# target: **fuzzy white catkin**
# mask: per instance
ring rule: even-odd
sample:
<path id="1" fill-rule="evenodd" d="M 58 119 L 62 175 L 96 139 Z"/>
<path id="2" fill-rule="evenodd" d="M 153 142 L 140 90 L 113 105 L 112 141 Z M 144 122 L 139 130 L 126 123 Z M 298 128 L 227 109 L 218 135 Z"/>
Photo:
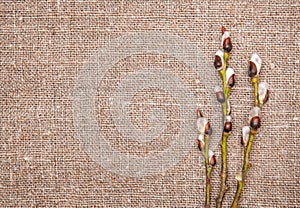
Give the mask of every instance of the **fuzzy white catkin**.
<path id="1" fill-rule="evenodd" d="M 205 144 L 204 137 L 204 135 L 203 134 L 199 134 L 198 139 L 199 140 L 204 144 Z"/>
<path id="2" fill-rule="evenodd" d="M 259 101 L 262 105 L 263 103 L 263 102 L 267 94 L 268 88 L 268 86 L 266 82 L 261 82 L 260 84 L 259 82 L 258 91 Z"/>
<path id="3" fill-rule="evenodd" d="M 209 121 L 205 118 L 201 117 L 197 119 L 197 125 L 198 131 L 202 134 L 206 133 L 205 132 L 205 129 L 206 125 L 208 122 Z"/>
<path id="4" fill-rule="evenodd" d="M 227 101 L 227 113 L 226 111 L 227 115 L 229 115 L 231 114 L 231 108 L 229 98 Z"/>
<path id="5" fill-rule="evenodd" d="M 227 39 L 229 36 L 230 38 L 230 33 L 227 31 L 226 30 L 222 36 L 221 46 L 223 47 L 223 44 L 226 38 Z"/>
<path id="6" fill-rule="evenodd" d="M 260 110 L 260 108 L 256 106 L 250 111 L 249 116 L 249 123 L 253 117 L 258 116 L 259 116 Z"/>
<path id="7" fill-rule="evenodd" d="M 253 54 L 250 60 L 252 62 L 256 65 L 257 70 L 257 74 L 259 74 L 261 69 L 262 61 L 258 54 Z"/>
<path id="8" fill-rule="evenodd" d="M 243 136 L 242 137 L 244 145 L 245 143 L 246 145 L 249 139 L 250 131 L 250 127 L 248 126 L 244 126 L 242 130 L 242 134 Z"/>

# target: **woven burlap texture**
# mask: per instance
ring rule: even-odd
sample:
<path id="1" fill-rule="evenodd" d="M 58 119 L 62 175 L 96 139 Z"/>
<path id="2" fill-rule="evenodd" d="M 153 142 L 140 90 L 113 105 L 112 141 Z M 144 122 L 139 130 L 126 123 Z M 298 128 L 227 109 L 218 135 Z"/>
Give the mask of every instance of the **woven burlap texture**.
<path id="1" fill-rule="evenodd" d="M 162 113 L 166 123 L 162 133 L 146 139 L 148 141 L 129 140 L 118 130 L 111 104 L 115 90 L 125 77 L 142 69 L 162 73 L 158 69 L 172 73 L 188 86 L 204 112 L 211 119 L 215 113 L 210 104 L 210 91 L 205 90 L 205 84 L 201 82 L 204 70 L 212 71 L 214 54 L 220 47 L 222 24 L 231 32 L 233 47 L 229 63 L 236 73 L 236 83 L 230 95 L 233 121 L 233 130 L 228 141 L 228 183 L 231 188 L 225 197 L 224 207 L 230 207 L 236 186 L 235 176 L 241 171 L 243 151 L 240 141 L 242 127 L 247 124 L 248 113 L 253 104 L 253 90 L 247 72 L 248 61 L 252 53 L 258 53 L 263 61 L 261 79 L 269 84 L 271 98 L 262 111 L 262 126 L 255 140 L 250 159 L 252 163 L 239 207 L 300 207 L 299 193 L 300 161 L 299 141 L 300 59 L 300 5 L 298 0 L 248 1 L 121 1 L 10 1 L 0 1 L 1 70 L 0 87 L 1 96 L 0 171 L 0 207 L 80 207 L 84 206 L 111 207 L 200 207 L 204 206 L 205 186 L 205 168 L 196 144 L 197 133 L 190 138 L 191 146 L 187 154 L 171 167 L 154 174 L 134 177 L 103 167 L 88 154 L 82 146 L 74 120 L 74 91 L 82 70 L 89 67 L 91 58 L 112 41 L 127 34 L 155 31 L 159 34 L 173 34 L 197 46 L 209 67 L 205 70 L 199 62 L 198 75 L 182 61 L 171 56 L 153 53 L 133 54 L 119 60 L 98 82 L 95 107 L 96 120 L 103 137 L 115 151 L 135 157 L 144 157 L 158 154 L 173 145 L 173 140 L 180 134 L 182 121 L 177 99 L 158 86 L 141 90 L 134 94 L 129 104 L 129 123 L 142 131 L 155 123 L 155 116 Z M 220 148 L 216 146 L 217 165 L 212 174 L 212 206 L 219 190 Z M 149 75 L 145 80 L 162 78 Z M 170 161 L 177 158 L 175 152 Z M 104 152 L 100 159 L 106 159 Z M 93 131 L 87 126 L 86 131 Z"/>

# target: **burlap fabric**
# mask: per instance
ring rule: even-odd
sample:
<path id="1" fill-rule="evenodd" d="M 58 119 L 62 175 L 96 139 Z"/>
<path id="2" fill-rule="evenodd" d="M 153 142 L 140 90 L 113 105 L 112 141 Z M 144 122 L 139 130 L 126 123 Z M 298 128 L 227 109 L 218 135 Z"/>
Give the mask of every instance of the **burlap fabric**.
<path id="1" fill-rule="evenodd" d="M 199 106 L 209 118 L 221 113 L 212 108 L 214 103 L 209 96 L 213 91 L 204 87 L 220 82 L 213 78 L 215 73 L 212 65 L 214 54 L 220 47 L 221 35 L 220 28 L 224 24 L 231 33 L 234 47 L 230 59 L 230 66 L 236 70 L 236 84 L 230 96 L 234 130 L 229 138 L 228 145 L 229 176 L 228 181 L 231 188 L 225 197 L 224 207 L 230 207 L 236 186 L 235 176 L 241 171 L 243 150 L 240 144 L 241 128 L 247 124 L 248 113 L 253 103 L 253 90 L 247 74 L 248 61 L 252 53 L 259 53 L 263 61 L 261 80 L 268 82 L 271 93 L 269 101 L 262 111 L 262 126 L 255 141 L 251 155 L 252 165 L 242 197 L 240 207 L 300 207 L 299 192 L 300 164 L 299 160 L 300 80 L 299 70 L 300 26 L 300 5 L 298 0 L 250 1 L 112 1 L 10 1 L 0 2 L 1 20 L 1 82 L 0 193 L 0 207 L 80 207 L 84 206 L 111 207 L 200 207 L 204 206 L 205 184 L 205 169 L 196 145 L 197 132 L 195 127 L 184 135 L 190 137 L 191 146 L 185 144 L 181 151 L 181 137 L 184 120 L 179 103 L 192 103 L 189 110 L 195 111 L 195 106 Z M 193 56 L 191 50 L 186 58 L 176 57 L 169 54 L 180 52 L 170 50 L 166 53 L 158 53 L 146 42 L 154 31 L 159 37 L 157 49 L 164 49 L 162 34 L 176 35 L 180 40 L 185 40 L 197 47 L 202 55 L 194 68 L 182 60 Z M 125 45 L 138 51 L 150 48 L 148 52 L 133 54 L 122 57 L 102 74 L 83 74 L 83 70 L 105 66 L 94 56 L 101 56 L 104 60 L 124 52 L 123 43 L 119 38 L 126 34 L 145 34 L 145 46 L 138 49 L 133 39 L 129 39 Z M 95 138 L 87 136 L 87 147 L 81 137 L 96 131 L 82 114 L 81 118 L 76 113 L 84 108 L 88 112 L 94 112 L 98 129 Z M 212 174 L 212 202 L 219 191 L 220 149 L 214 144 L 218 164 Z M 127 120 L 118 120 L 119 107 L 112 108 L 115 99 L 121 104 L 128 105 Z M 97 85 L 78 85 L 81 76 L 90 76 Z M 179 93 L 174 97 L 169 86 L 174 87 L 179 79 L 187 88 L 173 89 Z M 96 95 L 92 98 L 78 93 L 90 88 Z M 158 155 L 175 145 L 174 149 L 162 160 Z M 111 149 L 104 149 L 99 141 L 99 131 L 102 138 Z M 192 101 L 183 95 L 188 88 L 194 97 Z M 148 80 L 158 80 L 155 86 L 148 87 Z M 126 77 L 134 75 L 135 86 Z M 178 46 L 176 42 L 166 41 L 166 45 Z M 109 54 L 102 48 L 113 47 Z M 122 96 L 131 98 L 123 103 Z M 196 119 L 188 114 L 191 123 Z M 85 105 L 91 99 L 95 101 L 90 105 Z M 127 122 L 137 129 L 129 129 Z M 128 155 L 122 159 L 117 154 Z M 136 91 L 130 91 L 135 87 L 141 87 Z M 140 160 L 131 160 L 127 158 L 140 158 Z M 126 78 L 127 84 L 120 85 Z"/>

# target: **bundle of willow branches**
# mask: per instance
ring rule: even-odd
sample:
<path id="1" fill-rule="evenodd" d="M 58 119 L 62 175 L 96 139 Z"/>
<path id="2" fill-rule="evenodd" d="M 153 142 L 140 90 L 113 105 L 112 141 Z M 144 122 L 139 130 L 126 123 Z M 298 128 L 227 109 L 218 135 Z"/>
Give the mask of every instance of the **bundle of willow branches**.
<path id="1" fill-rule="evenodd" d="M 232 44 L 229 32 L 222 26 L 222 43 L 221 43 L 223 50 L 216 51 L 214 65 L 219 73 L 222 80 L 223 88 L 217 86 L 215 89 L 217 100 L 222 104 L 224 123 L 223 132 L 220 144 L 222 152 L 221 156 L 222 160 L 221 167 L 221 181 L 219 195 L 216 200 L 216 207 L 218 208 L 222 207 L 222 203 L 226 192 L 229 188 L 227 184 L 227 139 L 229 134 L 232 130 L 232 126 L 231 109 L 229 99 L 229 94 L 235 82 L 235 74 L 233 69 L 228 67 L 228 63 L 229 55 L 232 49 Z M 241 174 L 237 175 L 236 177 L 238 184 L 234 199 L 231 207 L 236 208 L 238 205 L 246 178 L 248 171 L 251 166 L 249 162 L 249 157 L 255 135 L 260 127 L 260 111 L 269 98 L 269 91 L 265 82 L 259 83 L 259 76 L 262 62 L 260 58 L 257 54 L 253 54 L 250 60 L 248 72 L 251 79 L 254 90 L 254 106 L 249 115 L 249 125 L 242 128 L 242 137 L 241 142 L 244 147 L 244 162 Z M 198 142 L 199 149 L 203 152 L 205 158 L 206 176 L 206 191 L 205 206 L 206 208 L 210 207 L 211 174 L 213 167 L 216 163 L 216 159 L 212 150 L 209 150 L 209 141 L 212 131 L 208 119 L 204 118 L 200 110 L 197 110 L 198 119 L 197 121 L 197 125 L 199 133 Z"/>

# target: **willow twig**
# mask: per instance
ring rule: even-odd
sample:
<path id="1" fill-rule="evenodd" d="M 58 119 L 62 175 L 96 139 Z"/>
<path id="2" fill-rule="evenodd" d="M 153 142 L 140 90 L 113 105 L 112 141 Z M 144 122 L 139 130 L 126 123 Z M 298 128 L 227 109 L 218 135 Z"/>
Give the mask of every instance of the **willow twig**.
<path id="1" fill-rule="evenodd" d="M 241 177 L 237 177 L 238 182 L 237 189 L 232 205 L 232 208 L 237 208 L 239 200 L 241 196 L 241 195 L 248 171 L 251 166 L 249 162 L 250 151 L 251 151 L 254 138 L 256 134 L 256 131 L 252 130 L 250 131 L 250 135 L 248 143 L 244 152 L 244 161 L 242 173 Z"/>
<path id="2" fill-rule="evenodd" d="M 216 201 L 216 204 L 218 208 L 222 207 L 222 202 L 225 194 L 228 189 L 228 186 L 226 185 L 227 177 L 227 141 L 228 133 L 227 133 L 223 131 L 222 139 L 221 144 L 222 151 L 222 155 L 221 178 L 221 183 L 219 195 Z M 229 53 L 225 52 L 224 55 L 224 64 L 223 68 L 220 72 L 220 75 L 222 79 L 223 85 L 223 89 L 225 97 L 225 102 L 222 106 L 223 110 L 223 114 L 224 118 L 224 120 L 227 114 L 227 108 L 229 93 L 230 90 L 227 87 L 226 79 L 226 75 L 227 61 L 229 57 Z"/>
<path id="3" fill-rule="evenodd" d="M 225 194 L 228 189 L 228 186 L 226 185 L 227 177 L 227 140 L 228 134 L 224 132 L 223 131 L 222 142 L 222 159 L 221 176 L 221 183 L 220 192 L 216 202 L 217 202 L 216 207 L 222 207 L 222 202 Z"/>
<path id="4" fill-rule="evenodd" d="M 261 67 L 262 62 L 260 58 L 257 54 L 253 54 L 250 61 L 249 68 L 249 76 L 251 77 L 254 90 L 254 108 L 250 112 L 249 118 L 250 124 L 249 128 L 248 126 L 243 127 L 243 133 L 242 142 L 245 147 L 244 154 L 244 162 L 242 172 L 242 174 L 237 176 L 236 178 L 238 182 L 236 191 L 234 199 L 232 203 L 232 208 L 237 208 L 242 192 L 245 182 L 248 171 L 251 166 L 249 162 L 250 153 L 255 135 L 256 135 L 257 131 L 260 127 L 260 118 L 259 114 L 262 107 L 268 100 L 269 96 L 269 92 L 266 83 L 258 83 L 259 79 L 259 75 Z"/>
<path id="5" fill-rule="evenodd" d="M 205 203 L 205 207 L 208 208 L 210 207 L 211 198 L 210 194 L 211 190 L 211 184 L 210 182 L 211 174 L 213 167 L 216 163 L 216 161 L 215 156 L 212 150 L 209 150 L 209 145 L 210 135 L 212 134 L 212 130 L 209 122 L 206 117 L 205 119 L 203 116 L 200 110 L 198 108 L 197 113 L 198 117 L 197 122 L 197 127 L 199 132 L 198 141 L 198 145 L 199 149 L 204 152 L 203 153 L 205 158 L 206 178 L 206 192 Z"/>
<path id="6" fill-rule="evenodd" d="M 209 135 L 205 135 L 205 153 L 205 158 L 206 176 L 206 194 L 205 207 L 208 208 L 210 207 L 210 201 L 211 197 L 210 194 L 211 188 L 210 177 L 211 179 L 212 165 L 210 164 L 209 157 Z"/>

